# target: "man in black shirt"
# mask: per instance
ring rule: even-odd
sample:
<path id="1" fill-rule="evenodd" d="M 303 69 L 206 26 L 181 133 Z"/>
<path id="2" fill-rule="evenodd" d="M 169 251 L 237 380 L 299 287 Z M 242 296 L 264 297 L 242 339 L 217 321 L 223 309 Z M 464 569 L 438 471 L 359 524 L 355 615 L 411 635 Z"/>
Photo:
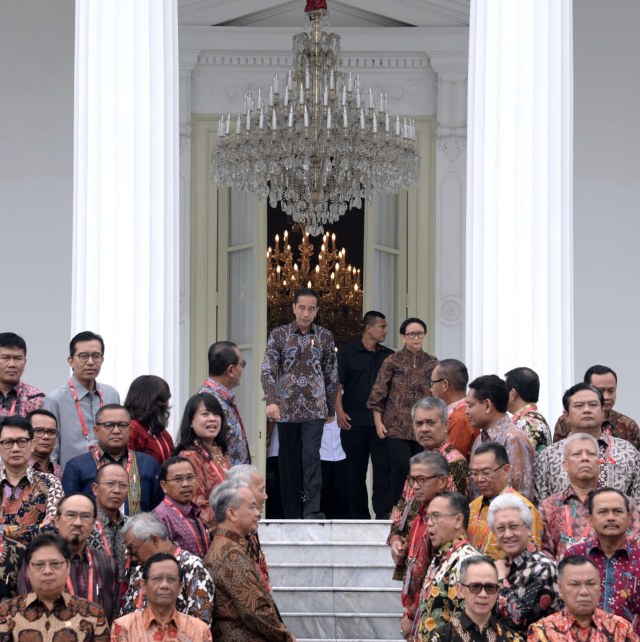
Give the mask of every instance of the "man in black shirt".
<path id="1" fill-rule="evenodd" d="M 341 444 L 347 456 L 348 472 L 348 500 L 352 519 L 370 519 L 366 481 L 366 475 L 370 455 L 373 469 L 373 489 L 372 504 L 377 519 L 388 519 L 392 506 L 389 471 L 390 466 L 386 440 L 382 440 L 377 436 L 372 413 L 365 405 L 383 361 L 394 352 L 382 345 L 387 333 L 387 323 L 383 314 L 376 311 L 368 311 L 362 321 L 363 332 L 360 338 L 338 351 L 338 364 L 339 390 L 336 401 L 336 412 L 338 424 L 341 429 Z"/>

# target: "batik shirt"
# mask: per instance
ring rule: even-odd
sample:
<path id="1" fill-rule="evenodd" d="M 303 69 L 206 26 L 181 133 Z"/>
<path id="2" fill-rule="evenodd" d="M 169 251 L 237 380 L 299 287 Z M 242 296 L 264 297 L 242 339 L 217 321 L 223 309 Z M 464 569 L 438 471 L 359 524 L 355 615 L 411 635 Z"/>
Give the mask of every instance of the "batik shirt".
<path id="1" fill-rule="evenodd" d="M 210 628 L 206 623 L 175 610 L 170 620 L 165 624 L 160 624 L 150 608 L 145 608 L 144 610 L 135 612 L 122 617 L 114 622 L 111 638 L 111 642 L 211 642 L 212 638 Z"/>
<path id="2" fill-rule="evenodd" d="M 471 449 L 471 459 L 478 445 L 487 441 L 494 441 L 504 446 L 507 452 L 510 465 L 510 486 L 529 499 L 533 500 L 534 484 L 533 476 L 534 472 L 533 464 L 535 453 L 527 433 L 513 424 L 507 415 L 504 415 L 496 424 L 487 429 L 481 429 L 480 434 L 476 439 Z M 476 498 L 479 494 L 476 483 L 472 480 L 470 484 L 469 495 L 470 500 Z"/>
<path id="3" fill-rule="evenodd" d="M 529 403 L 512 415 L 512 422 L 528 434 L 532 445 L 535 451 L 540 452 L 552 442 L 550 429 L 545 417 L 539 412 L 536 403 Z"/>
<path id="4" fill-rule="evenodd" d="M 518 631 L 525 633 L 529 625 L 544 617 L 558 611 L 564 606 L 559 594 L 556 563 L 548 559 L 532 542 L 528 548 L 511 560 L 505 558 L 509 571 L 507 576 L 501 584 L 495 609 L 503 621 Z"/>
<path id="5" fill-rule="evenodd" d="M 23 565 L 24 554 L 26 547 L 16 541 L 8 539 L 4 537 L 0 537 L 0 602 L 15 597 L 21 593 L 18 589 L 18 581 L 19 573 Z"/>
<path id="6" fill-rule="evenodd" d="M 640 499 L 640 453 L 627 441 L 613 437 L 603 433 L 597 440 L 599 445 L 600 457 L 600 475 L 599 480 L 601 485 L 613 488 L 633 498 L 637 504 Z M 570 484 L 568 476 L 562 465 L 563 459 L 563 443 L 556 443 L 549 446 L 536 456 L 535 465 L 535 480 L 536 498 L 538 503 L 548 497 L 565 489 Z"/>
<path id="7" fill-rule="evenodd" d="M 127 521 L 128 517 L 118 513 L 119 521 L 113 521 L 105 513 L 99 505 L 98 507 L 98 514 L 95 526 L 89 536 L 87 544 L 93 548 L 104 551 L 115 560 L 118 571 L 120 581 L 125 582 L 127 577 L 128 569 L 128 555 L 122 532 L 122 528 Z"/>
<path id="8" fill-rule="evenodd" d="M 426 507 L 422 505 L 411 526 L 407 559 L 407 570 L 401 594 L 401 599 L 403 607 L 403 614 L 413 621 L 417 610 L 420 593 L 426 573 L 433 555 L 432 545 L 427 530 L 428 526 L 424 518 Z"/>
<path id="9" fill-rule="evenodd" d="M 41 391 L 21 381 L 8 392 L 6 396 L 0 390 L 0 417 L 16 415 L 25 417 L 31 412 L 42 407 L 46 395 Z"/>
<path id="10" fill-rule="evenodd" d="M 573 642 L 638 642 L 639 640 L 630 623 L 620 617 L 596 608 L 589 626 L 585 627 L 580 626 L 572 615 L 565 608 L 560 611 L 542 619 L 530 626 L 528 633 L 527 642 L 568 642 L 570 633 Z"/>
<path id="11" fill-rule="evenodd" d="M 467 408 L 466 398 L 463 398 L 448 405 L 448 424 L 447 426 L 449 439 L 457 450 L 469 461 L 470 457 L 471 448 L 475 440 L 479 434 L 479 430 L 470 423 L 466 410 Z"/>
<path id="12" fill-rule="evenodd" d="M 539 510 L 543 523 L 542 551 L 551 558 L 560 561 L 564 556 L 566 549 L 570 546 L 597 537 L 590 524 L 588 508 L 588 497 L 583 501 L 576 495 L 574 488 L 570 486 L 563 490 L 545 499 L 539 506 Z M 628 497 L 629 504 L 630 525 L 626 535 L 636 542 L 640 537 L 640 517 L 635 501 Z"/>
<path id="13" fill-rule="evenodd" d="M 428 642 L 521 642 L 523 639 L 519 634 L 510 629 L 501 622 L 492 614 L 485 628 L 481 632 L 477 625 L 464 612 L 450 622 L 430 632 L 427 637 Z"/>
<path id="14" fill-rule="evenodd" d="M 640 428 L 634 420 L 627 416 L 612 409 L 602 425 L 602 430 L 614 437 L 625 440 L 631 443 L 635 448 L 640 450 Z M 560 416 L 556 423 L 553 438 L 554 442 L 558 442 L 566 437 L 570 434 L 571 430 L 564 417 Z"/>
<path id="15" fill-rule="evenodd" d="M 29 464 L 34 470 L 38 472 L 51 474 L 61 480 L 63 475 L 63 469 L 60 465 L 56 463 L 51 460 L 49 460 L 45 470 L 42 470 L 41 463 L 31 456 Z"/>
<path id="16" fill-rule="evenodd" d="M 594 538 L 582 543 L 572 546 L 566 551 L 565 556 L 574 555 L 581 555 L 586 556 L 597 565 L 600 574 L 602 590 L 598 606 L 606 611 L 620 616 L 632 623 L 636 633 L 640 635 L 640 546 L 628 539 L 624 543 L 609 559 L 600 548 L 598 539 Z"/>
<path id="17" fill-rule="evenodd" d="M 251 464 L 251 459 L 248 441 L 244 425 L 235 402 L 235 395 L 232 390 L 228 388 L 211 377 L 208 377 L 197 392 L 213 395 L 219 402 L 224 412 L 227 424 L 227 454 L 232 466 L 240 464 Z"/>
<path id="18" fill-rule="evenodd" d="M 436 552 L 427 571 L 420 594 L 418 610 L 414 622 L 412 633 L 415 637 L 417 642 L 427 641 L 429 632 L 446 623 L 463 611 L 463 599 L 458 595 L 457 588 L 459 577 L 460 564 L 465 559 L 479 554 L 464 537 L 460 537 L 440 547 Z"/>
<path id="19" fill-rule="evenodd" d="M 500 548 L 488 523 L 488 515 L 491 502 L 493 498 L 485 498 L 481 496 L 470 502 L 470 513 L 468 533 L 469 542 L 484 555 L 488 556 L 495 560 L 503 559 L 505 555 Z M 506 487 L 500 494 L 510 493 L 522 500 L 529 508 L 533 517 L 532 540 L 539 549 L 541 547 L 543 526 L 539 512 L 529 500 L 511 487 Z"/>
<path id="20" fill-rule="evenodd" d="M 152 511 L 166 527 L 171 542 L 204 559 L 209 545 L 209 534 L 200 517 L 201 509 L 193 502 L 184 503 L 176 501 L 165 495 L 164 500 Z"/>
<path id="21" fill-rule="evenodd" d="M 297 322 L 275 328 L 270 334 L 262 366 L 261 382 L 265 396 L 266 404 L 278 404 L 282 422 L 299 423 L 322 419 L 335 415 L 335 402 L 338 386 L 337 361 L 333 337 L 330 331 L 313 323 L 304 335 L 298 327 Z"/>

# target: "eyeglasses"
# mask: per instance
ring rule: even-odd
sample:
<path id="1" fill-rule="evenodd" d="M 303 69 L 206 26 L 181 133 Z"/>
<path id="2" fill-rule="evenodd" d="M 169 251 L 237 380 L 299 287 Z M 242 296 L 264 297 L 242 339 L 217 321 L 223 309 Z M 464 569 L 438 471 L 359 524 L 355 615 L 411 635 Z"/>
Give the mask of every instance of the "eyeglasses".
<path id="1" fill-rule="evenodd" d="M 129 488 L 129 484 L 124 482 L 120 482 L 113 480 L 104 482 L 97 482 L 96 481 L 97 485 L 101 485 L 106 486 L 109 490 L 117 489 L 121 490 Z"/>
<path id="2" fill-rule="evenodd" d="M 146 582 L 156 585 L 160 585 L 164 582 L 171 586 L 177 586 L 180 582 L 180 578 L 173 576 L 155 576 L 147 578 Z"/>
<path id="3" fill-rule="evenodd" d="M 434 384 L 442 382 L 446 380 L 445 378 L 442 378 L 438 379 L 432 379 L 428 381 L 428 384 L 430 388 L 433 384 Z"/>
<path id="4" fill-rule="evenodd" d="M 79 353 L 74 355 L 77 359 L 83 363 L 88 362 L 90 358 L 94 363 L 100 363 L 103 359 L 103 354 L 99 352 L 93 353 Z"/>
<path id="5" fill-rule="evenodd" d="M 507 464 L 504 464 L 494 469 L 486 469 L 479 471 L 475 470 L 471 470 L 469 473 L 470 477 L 474 479 L 482 477 L 485 478 L 490 477 L 501 468 L 502 468 Z"/>
<path id="6" fill-rule="evenodd" d="M 1 355 L 0 357 L 0 361 L 4 364 L 14 361 L 16 364 L 20 364 L 26 361 L 25 356 L 21 355 L 15 356 L 7 355 Z"/>
<path id="7" fill-rule="evenodd" d="M 460 585 L 469 589 L 471 594 L 478 595 L 484 590 L 487 595 L 495 595 L 499 589 L 499 585 L 494 583 L 478 583 L 462 584 Z"/>
<path id="8" fill-rule="evenodd" d="M 431 522 L 435 523 L 439 521 L 445 517 L 449 517 L 457 515 L 461 513 L 452 513 L 448 514 L 435 512 L 436 513 L 425 513 L 424 516 L 426 522 L 432 521 Z"/>
<path id="9" fill-rule="evenodd" d="M 186 483 L 184 482 L 190 483 L 194 482 L 196 478 L 194 474 L 189 474 L 191 475 L 181 476 L 177 476 L 169 479 L 168 477 L 166 480 L 168 482 L 174 482 L 181 485 L 181 484 Z"/>
<path id="10" fill-rule="evenodd" d="M 420 339 L 424 338 L 426 333 L 423 331 L 419 332 L 413 332 L 405 333 L 405 335 L 404 336 L 410 339 L 414 339 L 418 338 Z"/>
<path id="11" fill-rule="evenodd" d="M 104 428 L 108 431 L 112 431 L 116 427 L 123 431 L 130 428 L 130 423 L 125 421 L 119 422 L 99 422 L 95 424 Z"/>
<path id="12" fill-rule="evenodd" d="M 11 450 L 16 443 L 20 449 L 24 449 L 32 440 L 29 438 L 18 438 L 16 439 L 6 439 L 0 441 L 0 445 L 3 449 L 7 450 Z"/>
<path id="13" fill-rule="evenodd" d="M 66 564 L 68 560 L 54 560 L 52 561 L 42 561 L 30 562 L 30 567 L 35 571 L 39 573 L 43 571 L 47 566 L 54 571 L 58 571 L 62 569 Z"/>
<path id="14" fill-rule="evenodd" d="M 45 436 L 51 436 L 55 437 L 58 433 L 58 429 L 51 429 L 35 428 L 33 432 L 34 432 L 34 436 L 38 438 L 41 438 Z"/>
<path id="15" fill-rule="evenodd" d="M 73 511 L 67 511 L 59 515 L 64 520 L 68 522 L 73 522 L 79 518 L 83 522 L 87 523 L 93 521 L 94 517 L 93 513 L 85 512 L 80 513 Z"/>
<path id="16" fill-rule="evenodd" d="M 411 476 L 411 475 L 407 477 L 407 481 L 410 486 L 417 485 L 421 487 L 425 485 L 429 480 L 434 479 L 440 477 L 436 475 L 432 476 Z"/>
<path id="17" fill-rule="evenodd" d="M 246 360 L 242 359 L 242 360 L 235 364 L 236 365 L 240 365 L 243 369 L 245 368 L 247 363 Z"/>
<path id="18" fill-rule="evenodd" d="M 525 527 L 524 522 L 519 524 L 508 524 L 503 526 L 499 526 L 494 529 L 494 533 L 501 536 L 505 534 L 510 531 L 510 532 L 517 533 Z"/>

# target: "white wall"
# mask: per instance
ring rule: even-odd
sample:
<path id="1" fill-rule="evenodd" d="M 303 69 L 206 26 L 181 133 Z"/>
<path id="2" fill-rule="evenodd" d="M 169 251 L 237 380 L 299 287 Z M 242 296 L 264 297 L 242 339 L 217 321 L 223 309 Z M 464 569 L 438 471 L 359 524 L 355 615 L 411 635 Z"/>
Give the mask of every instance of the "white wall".
<path id="1" fill-rule="evenodd" d="M 636 0 L 616 0 L 610 3 L 599 0 L 577 0 L 574 4 L 575 87 L 574 272 L 575 294 L 575 354 L 576 380 L 580 380 L 587 367 L 596 363 L 608 365 L 618 372 L 619 380 L 617 409 L 640 421 L 640 398 L 637 393 L 639 352 L 637 335 L 640 304 L 638 281 L 640 269 L 640 85 L 637 66 L 640 59 L 640 39 L 637 32 L 640 24 L 640 2 Z"/>
<path id="2" fill-rule="evenodd" d="M 0 254 L 2 267 L 0 281 L 0 331 L 13 331 L 23 336 L 28 343 L 28 362 L 24 379 L 46 391 L 62 383 L 68 371 L 65 361 L 70 337 L 73 164 L 74 11 L 74 0 L 12 0 L 0 2 L 0 78 L 3 82 L 0 102 Z"/>

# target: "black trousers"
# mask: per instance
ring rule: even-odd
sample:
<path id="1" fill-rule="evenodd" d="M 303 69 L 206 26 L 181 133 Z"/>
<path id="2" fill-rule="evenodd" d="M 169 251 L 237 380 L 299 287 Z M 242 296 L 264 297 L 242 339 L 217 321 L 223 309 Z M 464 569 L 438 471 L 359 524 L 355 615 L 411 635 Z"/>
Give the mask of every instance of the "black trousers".
<path id="1" fill-rule="evenodd" d="M 324 425 L 324 419 L 300 423 L 278 422 L 280 484 L 283 510 L 286 519 L 298 519 L 320 513 L 322 479 L 320 449 Z M 301 496 L 304 489 L 304 504 Z"/>
<path id="2" fill-rule="evenodd" d="M 403 488 L 410 469 L 409 461 L 412 456 L 424 450 L 422 446 L 415 441 L 395 438 L 387 438 L 390 458 L 391 472 L 391 492 L 393 504 L 397 503 L 402 493 Z"/>
<path id="3" fill-rule="evenodd" d="M 366 484 L 366 476 L 370 456 L 371 458 L 373 475 L 372 494 L 372 504 L 376 519 L 387 519 L 393 506 L 391 495 L 390 476 L 390 461 L 387 440 L 381 440 L 378 436 L 374 426 L 354 426 L 349 430 L 340 430 L 341 443 L 347 457 L 348 471 L 347 469 L 348 481 L 347 490 L 351 519 L 370 519 L 368 496 Z"/>
<path id="4" fill-rule="evenodd" d="M 321 461 L 322 477 L 322 481 L 321 508 L 327 519 L 349 519 L 350 515 L 348 499 L 345 491 L 348 483 L 347 474 L 348 468 L 347 459 L 336 461 Z"/>

